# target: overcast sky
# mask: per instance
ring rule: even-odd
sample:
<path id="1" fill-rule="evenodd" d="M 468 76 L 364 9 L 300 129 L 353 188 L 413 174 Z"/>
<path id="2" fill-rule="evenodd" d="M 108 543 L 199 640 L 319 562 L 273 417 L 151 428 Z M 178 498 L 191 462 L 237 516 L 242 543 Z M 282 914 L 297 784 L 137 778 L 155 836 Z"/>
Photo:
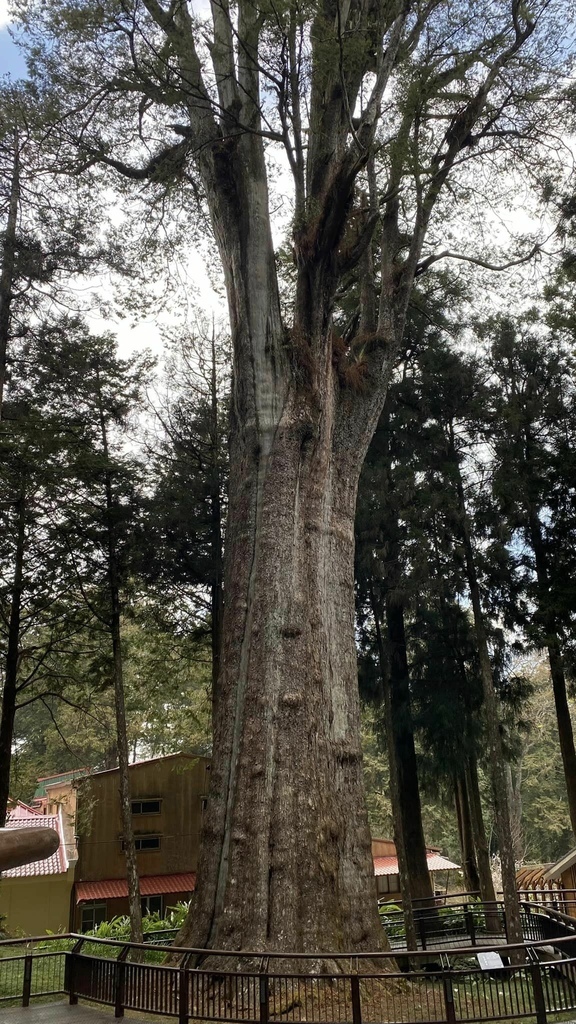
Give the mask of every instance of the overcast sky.
<path id="1" fill-rule="evenodd" d="M 24 76 L 26 72 L 26 65 L 18 49 L 13 42 L 8 31 L 8 16 L 7 12 L 8 0 L 0 0 L 0 75 L 9 74 L 14 78 L 18 78 Z"/>

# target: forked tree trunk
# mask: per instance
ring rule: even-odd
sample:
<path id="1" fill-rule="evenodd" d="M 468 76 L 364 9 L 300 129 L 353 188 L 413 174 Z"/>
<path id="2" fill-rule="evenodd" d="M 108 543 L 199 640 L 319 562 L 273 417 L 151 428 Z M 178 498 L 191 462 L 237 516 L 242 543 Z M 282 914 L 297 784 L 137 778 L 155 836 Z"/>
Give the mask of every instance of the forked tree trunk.
<path id="1" fill-rule="evenodd" d="M 306 400 L 288 399 L 272 436 L 257 441 L 238 426 L 233 432 L 237 450 L 232 452 L 222 664 L 217 692 L 210 812 L 206 820 L 199 875 L 201 881 L 190 924 L 177 940 L 215 948 L 293 951 L 372 950 L 382 948 L 383 936 L 377 912 L 369 830 L 363 790 L 353 600 L 354 511 L 360 463 L 357 453 L 333 452 L 331 410 L 314 422 Z"/>
<path id="2" fill-rule="evenodd" d="M 478 778 L 477 764 L 475 755 L 470 755 L 466 767 L 466 789 L 468 796 L 468 803 L 470 814 L 470 822 L 476 859 L 480 896 L 483 902 L 492 902 L 496 899 L 490 864 L 490 858 L 489 847 L 485 829 Z"/>

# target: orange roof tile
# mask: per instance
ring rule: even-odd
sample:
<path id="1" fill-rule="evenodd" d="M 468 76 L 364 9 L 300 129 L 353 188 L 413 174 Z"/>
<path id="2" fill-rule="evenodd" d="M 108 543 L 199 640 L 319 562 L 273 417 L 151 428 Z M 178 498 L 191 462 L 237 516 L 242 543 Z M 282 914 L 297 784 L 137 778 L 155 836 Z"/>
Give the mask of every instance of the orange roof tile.
<path id="1" fill-rule="evenodd" d="M 194 891 L 196 883 L 196 874 L 192 872 L 174 874 L 151 876 L 140 878 L 140 892 L 142 896 L 166 894 L 172 893 L 176 894 Z M 77 882 L 75 888 L 75 897 L 76 903 L 92 900 L 124 898 L 128 896 L 128 887 L 126 879 L 109 879 L 97 881 Z"/>

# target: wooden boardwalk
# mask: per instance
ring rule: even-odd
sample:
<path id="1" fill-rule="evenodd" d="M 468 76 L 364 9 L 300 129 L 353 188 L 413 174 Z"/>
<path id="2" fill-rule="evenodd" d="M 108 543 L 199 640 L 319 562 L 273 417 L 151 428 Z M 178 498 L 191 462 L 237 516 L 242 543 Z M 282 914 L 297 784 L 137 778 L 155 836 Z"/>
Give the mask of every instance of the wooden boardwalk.
<path id="1" fill-rule="evenodd" d="M 80 1005 L 71 1006 L 63 1002 L 53 1002 L 48 1004 L 36 1005 L 31 1005 L 25 1008 L 0 1008 L 0 1019 L 3 1024 L 113 1024 L 115 1019 L 112 1008 L 105 1008 L 97 1009 Z M 159 1022 L 162 1018 L 157 1015 L 150 1017 L 133 1016 L 127 1011 L 124 1018 L 127 1024 L 147 1024 L 154 1019 Z"/>

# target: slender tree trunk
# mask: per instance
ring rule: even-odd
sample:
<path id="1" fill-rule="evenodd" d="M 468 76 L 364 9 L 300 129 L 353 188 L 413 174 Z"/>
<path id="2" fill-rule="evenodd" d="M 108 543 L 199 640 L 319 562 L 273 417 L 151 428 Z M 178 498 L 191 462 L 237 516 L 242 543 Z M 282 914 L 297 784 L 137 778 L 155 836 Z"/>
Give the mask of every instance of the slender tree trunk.
<path id="1" fill-rule="evenodd" d="M 540 520 L 533 509 L 528 508 L 530 542 L 534 552 L 539 596 L 539 611 L 546 635 L 546 641 L 558 727 L 558 733 L 564 773 L 572 831 L 576 839 L 576 753 L 570 709 L 568 702 L 565 672 L 559 635 L 553 611 L 550 607 L 550 594 L 549 569 Z"/>
<path id="2" fill-rule="evenodd" d="M 399 799 L 402 828 L 412 900 L 419 900 L 418 907 L 434 906 L 434 897 L 426 854 L 426 848 L 422 823 L 421 807 L 410 698 L 409 673 L 407 656 L 403 605 L 395 601 L 393 593 L 388 592 L 386 603 L 386 617 L 389 647 L 392 741 L 394 745 L 398 775 Z"/>
<path id="3" fill-rule="evenodd" d="M 470 821 L 478 875 L 478 881 L 481 901 L 488 906 L 485 916 L 487 931 L 497 934 L 501 932 L 501 925 L 496 906 L 496 895 L 492 876 L 489 849 L 484 823 L 478 777 L 477 761 L 475 754 L 471 754 L 468 759 L 466 770 L 466 788 L 470 813 Z"/>
<path id="4" fill-rule="evenodd" d="M 25 525 L 25 496 L 22 488 L 17 504 L 17 533 L 14 564 L 14 574 L 11 597 L 7 648 L 5 661 L 4 678 L 0 724 L 0 828 L 4 827 L 6 822 L 10 785 L 10 774 L 17 696 L 17 684 L 23 587 L 23 576 L 26 534 Z"/>
<path id="5" fill-rule="evenodd" d="M 483 692 L 488 749 L 487 753 L 494 801 L 496 829 L 501 860 L 503 893 L 509 940 L 512 944 L 523 942 L 520 908 L 516 886 L 514 851 L 512 847 L 512 834 L 507 796 L 506 780 L 497 696 L 495 690 L 479 586 L 466 509 L 463 485 L 458 464 L 455 460 L 460 517 L 461 535 L 464 551 L 468 584 L 473 614 Z"/>
<path id="6" fill-rule="evenodd" d="M 220 653 L 222 638 L 223 596 L 223 559 L 222 536 L 222 492 L 220 466 L 220 449 L 221 445 L 219 421 L 219 406 L 217 382 L 216 340 L 213 330 L 211 345 L 210 413 L 211 417 L 211 437 L 210 441 L 211 453 L 210 503 L 211 507 L 211 536 L 210 540 L 212 569 L 211 598 L 211 642 L 212 664 L 212 693 L 215 694 L 220 671 Z"/>
<path id="7" fill-rule="evenodd" d="M 465 781 L 461 774 L 454 779 L 454 794 L 463 869 L 465 890 L 469 892 L 478 892 L 480 885 L 473 840 L 470 811 Z"/>
<path id="8" fill-rule="evenodd" d="M 110 603 L 110 628 L 112 645 L 117 748 L 119 775 L 119 792 L 123 838 L 123 845 L 126 865 L 130 921 L 130 937 L 133 942 L 143 942 L 141 900 L 132 815 L 132 806 L 129 773 L 129 753 L 125 701 L 121 631 L 121 611 L 118 556 L 115 522 L 117 511 L 110 469 L 105 472 L 105 487 L 108 557 L 107 567 Z M 107 428 L 102 408 L 100 404 L 100 419 L 103 450 L 107 463 L 109 458 Z"/>
<path id="9" fill-rule="evenodd" d="M 10 335 L 10 312 L 13 294 L 14 282 L 16 236 L 20 191 L 20 170 L 19 141 L 18 130 L 14 131 L 14 155 L 7 220 L 4 238 L 2 260 L 2 267 L 0 275 L 0 419 L 2 419 L 4 392 L 6 379 L 8 347 Z"/>
<path id="10" fill-rule="evenodd" d="M 513 845 L 515 860 L 519 863 L 523 858 L 522 813 L 521 786 L 521 767 L 517 766 L 517 774 L 512 769 L 511 765 L 507 762 L 506 767 L 506 775 L 508 798 L 511 820 Z"/>
<path id="11" fill-rule="evenodd" d="M 416 950 L 418 946 L 412 897 L 411 880 L 405 843 L 402 812 L 399 773 L 393 729 L 393 719 L 389 661 L 383 640 L 380 619 L 380 611 L 372 586 L 370 592 L 371 607 L 375 625 L 382 686 L 382 701 L 384 706 L 387 741 L 387 749 L 390 778 L 390 795 L 393 819 L 394 839 L 397 854 L 407 950 Z"/>

